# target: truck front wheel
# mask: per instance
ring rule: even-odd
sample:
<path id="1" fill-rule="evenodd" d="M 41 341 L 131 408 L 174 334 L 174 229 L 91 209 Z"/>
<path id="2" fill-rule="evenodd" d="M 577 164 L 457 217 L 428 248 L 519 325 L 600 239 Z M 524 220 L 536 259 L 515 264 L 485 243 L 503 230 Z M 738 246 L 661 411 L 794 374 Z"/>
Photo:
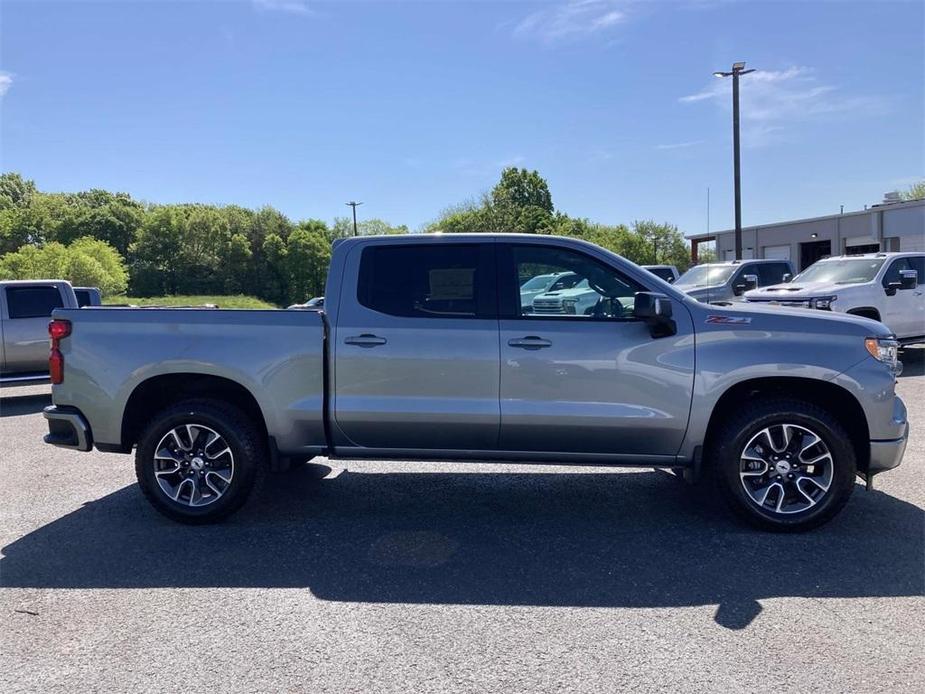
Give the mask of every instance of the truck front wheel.
<path id="1" fill-rule="evenodd" d="M 248 498 L 264 471 L 264 451 L 256 428 L 239 409 L 217 401 L 198 399 L 182 402 L 164 409 L 152 418 L 144 430 L 137 447 L 135 459 L 136 475 L 143 494 L 159 512 L 175 521 L 191 524 L 204 524 L 220 521 L 239 509 Z"/>
<path id="2" fill-rule="evenodd" d="M 714 476 L 722 496 L 738 516 L 759 527 L 777 531 L 803 531 L 819 526 L 834 517 L 848 501 L 855 485 L 856 461 L 849 435 L 838 421 L 827 411 L 808 402 L 782 398 L 755 401 L 743 407 L 720 427 L 709 450 L 708 464 L 712 464 Z"/>

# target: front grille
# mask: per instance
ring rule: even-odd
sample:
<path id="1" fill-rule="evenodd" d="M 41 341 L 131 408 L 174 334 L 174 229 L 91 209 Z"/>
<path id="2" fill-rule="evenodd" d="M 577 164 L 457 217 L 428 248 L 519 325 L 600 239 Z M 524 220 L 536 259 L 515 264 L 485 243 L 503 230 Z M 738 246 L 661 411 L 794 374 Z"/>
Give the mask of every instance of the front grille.
<path id="1" fill-rule="evenodd" d="M 557 299 L 539 299 L 533 301 L 532 312 L 534 313 L 549 314 L 563 314 L 563 309 L 561 301 Z"/>
<path id="2" fill-rule="evenodd" d="M 747 302 L 756 303 L 764 303 L 789 307 L 808 308 L 812 307 L 809 300 L 783 300 L 775 298 L 749 298 Z"/>

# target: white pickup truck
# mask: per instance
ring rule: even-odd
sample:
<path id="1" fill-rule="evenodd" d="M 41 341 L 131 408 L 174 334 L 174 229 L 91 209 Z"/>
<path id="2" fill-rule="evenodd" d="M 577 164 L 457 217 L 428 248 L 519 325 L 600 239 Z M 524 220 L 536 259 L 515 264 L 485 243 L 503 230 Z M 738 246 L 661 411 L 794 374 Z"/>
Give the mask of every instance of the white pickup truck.
<path id="1" fill-rule="evenodd" d="M 746 301 L 753 303 L 769 303 L 787 306 L 844 312 L 880 321 L 893 331 L 902 345 L 925 342 L 925 252 L 904 252 L 899 253 L 880 253 L 826 258 L 818 261 L 788 282 L 749 291 L 745 295 Z"/>

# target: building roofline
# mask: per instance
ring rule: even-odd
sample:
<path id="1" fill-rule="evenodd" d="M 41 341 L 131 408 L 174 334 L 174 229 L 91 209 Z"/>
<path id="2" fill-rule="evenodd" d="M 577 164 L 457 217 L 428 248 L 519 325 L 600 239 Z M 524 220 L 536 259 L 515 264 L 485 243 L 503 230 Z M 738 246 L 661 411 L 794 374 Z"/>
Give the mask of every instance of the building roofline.
<path id="1" fill-rule="evenodd" d="M 925 198 L 887 203 L 879 203 L 871 206 L 866 209 L 842 213 L 792 220 L 785 220 L 757 225 L 743 226 L 742 231 L 754 231 L 779 226 L 783 224 L 797 224 L 864 215 L 877 211 L 881 211 L 885 209 L 892 209 L 921 206 L 925 206 Z M 729 233 L 734 233 L 735 228 L 686 235 L 685 238 L 689 240 L 707 239 Z"/>

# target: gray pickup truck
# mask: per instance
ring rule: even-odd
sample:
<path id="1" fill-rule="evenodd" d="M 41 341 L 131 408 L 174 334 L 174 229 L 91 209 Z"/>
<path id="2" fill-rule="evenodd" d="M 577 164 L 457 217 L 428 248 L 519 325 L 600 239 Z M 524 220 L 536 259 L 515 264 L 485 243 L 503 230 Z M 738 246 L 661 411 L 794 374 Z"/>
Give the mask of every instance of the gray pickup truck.
<path id="1" fill-rule="evenodd" d="M 48 323 L 53 311 L 58 308 L 78 308 L 80 304 L 74 290 L 68 282 L 63 280 L 11 280 L 0 282 L 0 387 L 8 387 L 48 383 L 49 351 Z"/>
<path id="2" fill-rule="evenodd" d="M 626 260 L 589 243 L 558 237 L 484 234 L 349 238 L 335 244 L 322 311 L 121 309 L 57 310 L 50 326 L 54 405 L 46 409 L 48 443 L 78 450 L 134 452 L 140 488 L 159 512 L 184 523 L 218 521 L 242 506 L 263 471 L 297 465 L 314 456 L 464 461 L 488 460 L 670 468 L 693 480 L 708 469 L 733 511 L 763 528 L 802 530 L 830 520 L 848 500 L 858 475 L 867 480 L 900 464 L 908 433 L 905 406 L 895 394 L 896 342 L 884 325 L 869 319 L 811 311 L 703 304 Z M 575 272 L 599 295 L 593 310 L 579 314 L 540 315 L 521 303 L 521 288 L 536 276 Z"/>

